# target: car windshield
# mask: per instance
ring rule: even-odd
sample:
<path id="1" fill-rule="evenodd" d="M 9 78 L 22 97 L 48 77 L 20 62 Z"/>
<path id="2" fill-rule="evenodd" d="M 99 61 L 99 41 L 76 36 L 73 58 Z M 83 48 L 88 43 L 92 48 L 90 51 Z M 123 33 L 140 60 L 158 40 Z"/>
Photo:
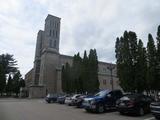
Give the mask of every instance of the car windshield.
<path id="1" fill-rule="evenodd" d="M 58 95 L 55 94 L 48 94 L 47 97 L 54 97 Z"/>
<path id="2" fill-rule="evenodd" d="M 94 96 L 98 96 L 102 97 L 109 93 L 111 91 L 107 90 L 102 90 L 104 91 L 101 91 L 94 95 Z"/>
<path id="3" fill-rule="evenodd" d="M 128 100 L 136 100 L 138 98 L 140 98 L 138 97 L 142 95 L 139 94 L 129 94 L 125 96 L 122 98 L 128 98 Z M 127 99 L 123 99 L 125 100 Z"/>

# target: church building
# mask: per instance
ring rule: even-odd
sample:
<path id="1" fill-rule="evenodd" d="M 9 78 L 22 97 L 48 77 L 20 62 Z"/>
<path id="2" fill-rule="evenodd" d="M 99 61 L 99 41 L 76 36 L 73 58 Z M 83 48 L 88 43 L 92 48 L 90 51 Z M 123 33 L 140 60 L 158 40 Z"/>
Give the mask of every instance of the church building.
<path id="1" fill-rule="evenodd" d="M 35 55 L 34 65 L 32 69 L 25 75 L 26 85 L 27 88 L 29 92 L 29 97 L 33 98 L 42 97 L 46 96 L 47 93 L 59 93 L 63 92 L 62 89 L 61 74 L 62 66 L 68 62 L 71 66 L 72 64 L 73 57 L 72 56 L 64 55 L 59 53 L 60 33 L 60 28 L 61 18 L 52 15 L 48 15 L 46 19 L 45 20 L 45 25 L 44 30 L 39 30 L 38 34 L 37 35 L 37 39 Z M 119 82 L 117 76 L 116 65 L 114 64 L 99 61 L 98 64 L 98 77 L 100 85 L 99 88 L 102 89 L 121 89 L 119 85 Z"/>

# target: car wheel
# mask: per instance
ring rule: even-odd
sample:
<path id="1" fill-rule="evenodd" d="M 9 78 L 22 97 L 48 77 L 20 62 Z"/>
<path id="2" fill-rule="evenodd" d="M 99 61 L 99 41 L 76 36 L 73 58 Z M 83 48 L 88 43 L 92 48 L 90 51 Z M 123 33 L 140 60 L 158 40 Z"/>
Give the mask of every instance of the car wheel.
<path id="1" fill-rule="evenodd" d="M 97 107 L 97 112 L 99 113 L 103 113 L 104 112 L 104 108 L 103 104 L 99 104 Z"/>
<path id="2" fill-rule="evenodd" d="M 120 112 L 119 111 L 120 115 L 124 115 L 124 112 Z"/>
<path id="3" fill-rule="evenodd" d="M 158 120 L 160 120 L 160 116 L 156 116 L 154 117 Z"/>
<path id="4" fill-rule="evenodd" d="M 141 106 L 139 110 L 139 115 L 142 116 L 144 115 L 144 110 Z"/>

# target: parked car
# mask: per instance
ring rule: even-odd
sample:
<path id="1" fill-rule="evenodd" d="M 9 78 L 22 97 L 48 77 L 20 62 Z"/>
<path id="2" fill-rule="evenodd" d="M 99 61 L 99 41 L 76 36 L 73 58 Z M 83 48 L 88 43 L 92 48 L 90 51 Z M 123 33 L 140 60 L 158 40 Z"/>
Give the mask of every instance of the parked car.
<path id="1" fill-rule="evenodd" d="M 66 97 L 70 97 L 70 95 L 62 95 L 57 98 L 57 102 L 61 104 L 64 104 L 65 102 Z"/>
<path id="2" fill-rule="evenodd" d="M 117 109 L 120 113 L 121 114 L 127 113 L 131 113 L 142 116 L 143 115 L 146 113 L 149 113 L 150 111 L 150 104 L 153 100 L 152 98 L 142 94 L 129 94 L 124 96 L 118 100 L 116 105 Z"/>
<path id="3" fill-rule="evenodd" d="M 159 92 L 157 101 L 151 103 L 150 108 L 151 108 L 151 112 L 155 117 L 155 118 L 160 120 L 160 94 Z"/>
<path id="4" fill-rule="evenodd" d="M 101 113 L 105 111 L 105 110 L 114 109 L 115 109 L 117 99 L 121 98 L 123 94 L 122 94 L 121 90 L 105 90 L 98 92 L 98 93 L 91 97 L 84 98 L 84 100 L 83 105 L 86 111 L 89 111 Z"/>
<path id="5" fill-rule="evenodd" d="M 80 96 L 82 94 L 74 94 L 74 95 L 70 97 L 66 97 L 65 102 L 65 104 L 69 105 L 70 106 L 76 105 L 74 103 L 76 102 L 74 102 L 76 98 Z"/>
<path id="6" fill-rule="evenodd" d="M 51 103 L 52 101 L 52 103 L 57 101 L 58 95 L 57 94 L 53 94 L 49 93 L 45 98 L 45 99 L 47 103 Z"/>
<path id="7" fill-rule="evenodd" d="M 73 101 L 76 107 L 81 108 L 83 107 L 82 103 L 83 103 L 85 97 L 86 99 L 87 95 L 82 95 L 78 97 Z"/>

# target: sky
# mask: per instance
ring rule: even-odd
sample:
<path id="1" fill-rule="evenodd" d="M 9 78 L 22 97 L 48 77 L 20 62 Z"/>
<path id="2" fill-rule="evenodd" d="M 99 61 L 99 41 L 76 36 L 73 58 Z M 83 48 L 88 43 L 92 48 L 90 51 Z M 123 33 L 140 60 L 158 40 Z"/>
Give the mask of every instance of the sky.
<path id="1" fill-rule="evenodd" d="M 36 40 L 38 31 L 44 29 L 45 18 L 50 14 L 61 18 L 60 45 L 60 53 L 63 54 L 72 56 L 78 52 L 83 54 L 84 50 L 90 51 L 88 50 L 94 48 L 97 50 L 98 60 L 110 63 L 115 63 L 115 46 L 116 38 L 122 36 L 125 30 L 129 31 L 133 31 L 137 33 L 138 39 L 142 39 L 142 40 L 146 46 L 148 33 L 152 34 L 155 39 L 158 25 L 160 25 L 160 0 L 0 0 L 0 54 L 4 54 L 6 53 L 13 54 L 15 59 L 18 61 L 18 66 L 23 76 L 33 67 L 34 56 L 35 54 Z"/>

